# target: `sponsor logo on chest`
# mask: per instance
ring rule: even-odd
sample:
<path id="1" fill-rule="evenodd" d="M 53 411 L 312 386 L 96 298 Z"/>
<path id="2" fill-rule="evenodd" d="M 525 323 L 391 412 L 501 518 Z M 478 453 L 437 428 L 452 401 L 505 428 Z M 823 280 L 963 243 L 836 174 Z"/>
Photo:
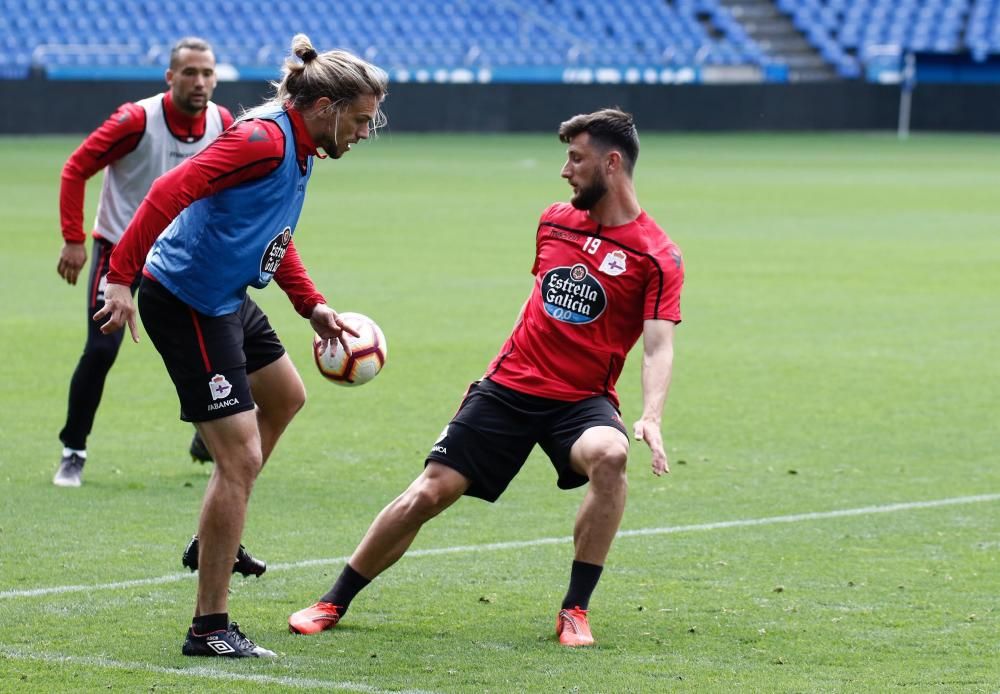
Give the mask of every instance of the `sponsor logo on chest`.
<path id="1" fill-rule="evenodd" d="M 601 283 L 589 272 L 584 264 L 576 264 L 570 267 L 564 266 L 555 268 L 546 272 L 542 280 L 541 287 L 543 305 L 547 314 L 556 320 L 573 324 L 585 324 L 593 322 L 603 313 L 607 306 L 607 295 Z"/>
<path id="2" fill-rule="evenodd" d="M 270 241 L 262 256 L 260 266 L 260 271 L 262 275 L 273 275 L 277 270 L 286 252 L 292 236 L 291 228 L 286 226 L 282 231 Z"/>

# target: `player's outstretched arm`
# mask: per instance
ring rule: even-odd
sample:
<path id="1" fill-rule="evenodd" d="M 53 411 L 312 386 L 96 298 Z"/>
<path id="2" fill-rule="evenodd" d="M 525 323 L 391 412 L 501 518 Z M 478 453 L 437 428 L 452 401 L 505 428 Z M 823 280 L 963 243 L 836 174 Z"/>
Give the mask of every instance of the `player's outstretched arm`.
<path id="1" fill-rule="evenodd" d="M 673 348 L 674 322 L 666 320 L 645 320 L 643 332 L 643 355 L 641 380 L 643 397 L 643 414 L 634 424 L 635 439 L 645 441 L 652 453 L 651 467 L 654 474 L 658 476 L 665 472 L 669 473 L 669 465 L 663 442 L 661 428 L 662 413 L 671 380 L 674 352 Z"/>

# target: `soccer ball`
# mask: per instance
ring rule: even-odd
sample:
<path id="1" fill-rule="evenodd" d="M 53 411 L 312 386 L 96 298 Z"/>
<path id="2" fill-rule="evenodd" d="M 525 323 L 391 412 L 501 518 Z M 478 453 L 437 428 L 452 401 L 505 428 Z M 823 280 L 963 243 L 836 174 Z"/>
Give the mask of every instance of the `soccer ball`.
<path id="1" fill-rule="evenodd" d="M 313 352 L 318 371 L 327 379 L 339 385 L 348 386 L 356 386 L 365 384 L 374 378 L 384 366 L 387 354 L 387 341 L 382 331 L 372 319 L 360 313 L 343 312 L 338 315 L 341 319 L 360 334 L 358 338 L 344 332 L 352 353 L 348 357 L 338 339 L 327 342 L 314 333 Z"/>

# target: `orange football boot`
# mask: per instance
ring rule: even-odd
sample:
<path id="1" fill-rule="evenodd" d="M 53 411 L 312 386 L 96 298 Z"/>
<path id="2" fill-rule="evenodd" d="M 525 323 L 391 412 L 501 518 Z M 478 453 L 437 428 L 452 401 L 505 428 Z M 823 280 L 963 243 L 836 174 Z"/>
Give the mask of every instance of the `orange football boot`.
<path id="1" fill-rule="evenodd" d="M 557 614 L 556 631 L 561 645 L 573 647 L 594 645 L 594 641 L 587 618 L 587 611 L 576 607 L 569 609 L 563 609 Z"/>
<path id="2" fill-rule="evenodd" d="M 288 620 L 290 632 L 297 634 L 314 634 L 334 627 L 339 622 L 342 612 L 342 607 L 326 602 L 319 602 L 296 612 L 290 616 Z"/>

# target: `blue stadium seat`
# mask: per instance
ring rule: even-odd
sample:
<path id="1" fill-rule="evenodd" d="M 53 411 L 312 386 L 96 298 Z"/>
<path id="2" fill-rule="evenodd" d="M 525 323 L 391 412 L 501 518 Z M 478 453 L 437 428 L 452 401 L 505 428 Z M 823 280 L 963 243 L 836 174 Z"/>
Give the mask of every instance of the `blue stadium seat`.
<path id="1" fill-rule="evenodd" d="M 816 49 L 844 76 L 861 72 L 858 65 L 844 65 L 828 47 L 828 40 L 834 40 L 848 58 L 866 60 L 869 55 L 883 50 L 886 45 L 896 46 L 900 50 L 914 50 L 953 53 L 969 50 L 981 60 L 991 52 L 1000 52 L 1000 0 L 776 0 L 775 5 L 787 15 Z M 994 42 L 985 35 L 995 29 L 999 39 Z"/>
<path id="2" fill-rule="evenodd" d="M 77 56 L 81 66 L 146 66 L 164 61 L 170 45 L 183 34 L 198 34 L 216 44 L 220 60 L 237 66 L 278 69 L 292 35 L 306 27 L 319 47 L 349 47 L 397 69 L 507 66 L 550 67 L 585 65 L 592 67 L 688 67 L 696 65 L 752 65 L 771 70 L 774 62 L 746 31 L 738 16 L 717 0 L 630 0 L 621 4 L 599 0 L 536 0 L 530 3 L 470 2 L 440 2 L 436 0 L 368 0 L 353 15 L 331 0 L 320 0 L 303 6 L 259 0 L 0 0 L 0 54 L 3 66 L 22 65 L 38 46 L 91 46 Z M 1000 0 L 774 0 L 822 56 L 844 76 L 861 74 L 859 62 L 870 46 L 891 43 L 907 48 L 948 52 L 969 50 L 978 56 L 1000 51 Z M 328 26 L 314 20 L 326 12 L 339 18 Z M 46 50 L 41 60 L 57 64 L 59 51 Z"/>

